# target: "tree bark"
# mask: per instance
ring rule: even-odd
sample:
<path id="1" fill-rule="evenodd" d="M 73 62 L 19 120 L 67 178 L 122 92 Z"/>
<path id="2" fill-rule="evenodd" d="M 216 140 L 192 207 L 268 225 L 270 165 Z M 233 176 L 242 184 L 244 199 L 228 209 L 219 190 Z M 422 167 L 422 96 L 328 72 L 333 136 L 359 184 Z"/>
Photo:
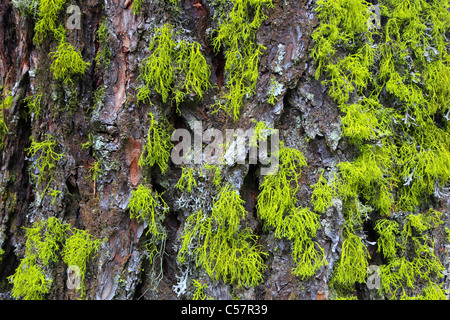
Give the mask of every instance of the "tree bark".
<path id="1" fill-rule="evenodd" d="M 65 24 L 69 14 L 62 13 L 59 22 L 65 26 L 69 42 L 82 54 L 84 60 L 91 63 L 85 75 L 75 79 L 72 90 L 54 80 L 49 69 L 51 60 L 48 54 L 56 48 L 56 41 L 48 37 L 40 47 L 33 43 L 34 25 L 33 18 L 22 16 L 9 0 L 0 3 L 0 75 L 3 82 L 11 69 L 8 82 L 4 84 L 14 97 L 13 105 L 6 110 L 5 121 L 9 129 L 1 157 L 0 248 L 4 250 L 0 264 L 0 278 L 2 298 L 11 299 L 12 284 L 6 279 L 13 274 L 24 254 L 25 229 L 38 220 L 56 217 L 76 228 L 86 230 L 98 239 L 105 239 L 96 256 L 89 261 L 86 282 L 86 299 L 190 299 L 194 290 L 190 281 L 196 278 L 209 285 L 205 295 L 217 299 L 230 299 L 235 296 L 244 299 L 330 299 L 329 282 L 341 253 L 344 219 L 342 203 L 338 198 L 329 210 L 320 217 L 322 226 L 315 239 L 324 250 L 327 263 L 314 276 L 303 280 L 292 274 L 291 244 L 289 240 L 275 238 L 273 231 L 265 229 L 256 209 L 256 201 L 262 177 L 258 175 L 258 165 L 236 165 L 223 167 L 222 176 L 239 190 L 247 211 L 246 221 L 258 238 L 267 255 L 263 282 L 255 287 L 242 288 L 212 280 L 200 267 L 189 271 L 187 291 L 179 296 L 173 290 L 183 272 L 177 264 L 177 252 L 187 213 L 177 207 L 176 203 L 181 194 L 174 188 L 181 174 L 181 167 L 169 162 L 169 169 L 164 175 L 155 167 L 149 173 L 154 190 L 161 192 L 170 209 L 163 222 L 168 234 L 162 262 L 163 277 L 154 291 L 153 270 L 146 253 L 146 224 L 131 218 L 127 206 L 133 189 L 143 182 L 143 169 L 137 164 L 147 137 L 149 122 L 148 112 L 166 115 L 173 128 L 186 128 L 192 132 L 194 121 L 202 121 L 203 128 L 250 128 L 253 120 L 266 122 L 271 126 L 280 130 L 280 138 L 286 146 L 298 149 L 305 155 L 307 163 L 301 175 L 299 197 L 301 207 L 311 206 L 311 186 L 318 181 L 321 169 L 333 171 L 338 163 L 355 159 L 357 151 L 341 133 L 340 113 L 336 103 L 328 96 L 326 88 L 314 78 L 315 66 L 309 52 L 312 45 L 311 35 L 318 22 L 314 0 L 274 0 L 274 9 L 264 9 L 268 17 L 257 32 L 257 41 L 266 48 L 260 60 L 256 93 L 246 100 L 237 121 L 221 112 L 214 113 L 212 106 L 224 83 L 224 52 L 215 53 L 211 45 L 210 31 L 219 25 L 213 17 L 220 6 L 217 1 L 180 0 L 177 9 L 167 1 L 148 1 L 140 14 L 134 15 L 131 0 L 81 0 L 67 1 L 66 5 L 75 4 L 81 8 L 81 30 L 68 30 Z M 136 102 L 141 63 L 149 54 L 147 49 L 154 29 L 169 21 L 202 46 L 202 51 L 212 71 L 210 81 L 215 87 L 210 89 L 201 101 L 185 101 L 180 106 L 180 114 L 155 98 L 152 105 Z M 43 139 L 46 133 L 56 138 L 58 151 L 65 155 L 55 168 L 52 187 L 62 192 L 55 199 L 48 195 L 39 200 L 36 195 L 36 186 L 30 178 L 32 159 L 26 155 L 32 136 Z M 46 299 L 76 299 L 78 294 L 66 286 L 66 265 L 59 261 L 52 268 L 53 283 Z M 108 21 L 108 44 L 112 52 L 110 69 L 106 71 L 93 60 L 100 49 L 96 33 L 103 18 Z M 40 118 L 30 116 L 23 98 L 43 92 Z M 266 102 L 271 89 L 271 78 L 281 85 L 274 106 Z M 89 172 L 96 160 L 101 161 L 102 170 L 95 184 Z M 374 226 L 369 222 L 364 226 L 368 241 L 376 242 Z M 94 94 L 102 85 L 105 89 L 104 102 L 94 105 Z M 369 299 L 372 295 L 365 286 L 357 286 L 357 297 Z M 375 254 L 376 245 L 369 245 L 368 249 L 374 260 L 381 258 Z M 81 148 L 91 135 L 93 143 L 89 149 Z M 442 235 L 435 247 L 445 247 L 445 241 Z M 439 204 L 444 208 L 450 204 L 448 200 Z M 444 261 L 448 257 L 447 253 L 439 257 Z"/>

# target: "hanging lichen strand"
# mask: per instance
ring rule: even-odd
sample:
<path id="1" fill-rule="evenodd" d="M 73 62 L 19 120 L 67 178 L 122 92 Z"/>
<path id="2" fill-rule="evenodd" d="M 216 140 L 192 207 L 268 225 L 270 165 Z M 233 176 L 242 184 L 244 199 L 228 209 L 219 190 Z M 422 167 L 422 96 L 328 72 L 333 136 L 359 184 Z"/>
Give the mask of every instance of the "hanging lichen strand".
<path id="1" fill-rule="evenodd" d="M 73 84 L 72 77 L 78 75 L 84 75 L 90 63 L 84 61 L 82 56 L 67 40 L 66 31 L 60 23 L 58 26 L 58 16 L 62 10 L 67 0 L 33 0 L 27 10 L 34 11 L 38 8 L 37 14 L 39 18 L 35 24 L 34 30 L 35 34 L 33 40 L 36 45 L 41 45 L 50 33 L 59 43 L 57 50 L 48 54 L 53 60 L 50 69 L 54 76 L 55 80 L 62 80 L 66 84 Z"/>
<path id="2" fill-rule="evenodd" d="M 286 238 L 292 241 L 292 255 L 295 265 L 292 272 L 303 279 L 311 276 L 324 265 L 328 264 L 326 263 L 324 250 L 313 239 L 316 235 L 317 230 L 320 228 L 320 216 L 312 211 L 308 208 L 302 208 L 298 206 L 298 192 L 300 188 L 299 181 L 303 167 L 307 165 L 306 160 L 302 153 L 297 149 L 285 147 L 281 142 L 279 153 L 279 163 L 278 173 L 265 176 L 263 181 L 260 187 L 261 191 L 257 199 L 257 206 L 258 214 L 267 226 L 274 229 L 274 233 L 277 238 Z"/>
<path id="3" fill-rule="evenodd" d="M 150 97 L 153 90 L 160 94 L 164 104 L 168 101 L 169 97 L 176 102 L 177 110 L 180 103 L 184 100 L 187 95 L 192 94 L 201 99 L 204 93 L 210 86 L 209 78 L 210 76 L 210 68 L 200 50 L 200 44 L 196 42 L 189 42 L 185 40 L 177 41 L 173 28 L 169 23 L 155 30 L 155 35 L 149 45 L 149 51 L 152 54 L 143 61 L 139 78 L 142 83 L 138 89 L 137 97 L 138 101 L 143 101 L 147 100 L 151 103 Z"/>
<path id="4" fill-rule="evenodd" d="M 223 45 L 226 60 L 225 67 L 226 83 L 227 91 L 219 101 L 215 104 L 216 111 L 223 110 L 237 121 L 245 97 L 253 94 L 256 86 L 258 75 L 258 65 L 259 59 L 265 47 L 260 44 L 256 45 L 256 33 L 262 23 L 267 17 L 263 12 L 263 7 L 273 8 L 272 0 L 232 0 L 233 8 L 229 14 L 221 18 L 220 24 L 218 29 L 213 31 L 213 38 L 212 43 L 217 53 Z"/>
<path id="5" fill-rule="evenodd" d="M 241 199 L 238 191 L 229 183 L 219 188 L 221 181 L 220 172 L 217 167 L 207 165 L 199 170 L 191 168 L 183 168 L 183 173 L 175 187 L 183 192 L 179 202 L 184 207 L 192 212 L 186 220 L 180 240 L 181 240 L 180 248 L 178 252 L 178 264 L 189 268 L 189 263 L 195 261 L 196 267 L 202 267 L 213 280 L 221 280 L 225 283 L 235 284 L 239 287 L 244 286 L 255 286 L 263 280 L 263 273 L 266 268 L 263 257 L 267 255 L 257 243 L 258 236 L 254 235 L 251 229 L 243 224 L 247 212 L 244 206 L 245 201 Z M 217 193 L 210 207 L 207 200 L 201 203 L 194 200 L 200 197 L 199 193 L 205 193 L 204 185 L 208 183 L 209 192 Z"/>
<path id="6" fill-rule="evenodd" d="M 379 292 L 390 298 L 411 298 L 444 297 L 442 287 L 434 282 L 441 276 L 442 266 L 432 250 L 425 244 L 431 241 L 431 230 L 439 224 L 440 212 L 429 213 L 434 221 L 424 225 L 421 220 L 431 219 L 418 213 L 429 210 L 433 196 L 440 199 L 450 178 L 450 128 L 448 121 L 450 110 L 450 56 L 447 50 L 448 44 L 445 35 L 450 26 L 449 2 L 445 1 L 404 0 L 384 0 L 379 3 L 384 24 L 378 28 L 370 28 L 371 4 L 361 0 L 318 0 L 316 9 L 321 23 L 312 36 L 315 42 L 311 53 L 316 62 L 316 78 L 324 77 L 323 83 L 328 86 L 330 95 L 339 105 L 342 115 L 342 133 L 359 147 L 359 155 L 355 161 L 339 163 L 340 172 L 334 189 L 344 201 L 346 222 L 341 260 L 335 270 L 334 283 L 347 288 L 339 293 L 346 296 L 352 284 L 363 281 L 366 276 L 367 257 L 364 243 L 356 238 L 361 232 L 362 224 L 370 212 L 383 219 L 376 222 L 377 230 L 382 240 L 377 244 L 389 264 L 381 266 L 383 285 Z M 409 279 L 415 276 L 422 278 L 420 284 Z M 404 273 L 406 264 L 411 264 L 410 273 Z M 407 222 L 402 223 L 401 216 L 406 216 Z M 400 230 L 404 236 L 399 243 Z"/>

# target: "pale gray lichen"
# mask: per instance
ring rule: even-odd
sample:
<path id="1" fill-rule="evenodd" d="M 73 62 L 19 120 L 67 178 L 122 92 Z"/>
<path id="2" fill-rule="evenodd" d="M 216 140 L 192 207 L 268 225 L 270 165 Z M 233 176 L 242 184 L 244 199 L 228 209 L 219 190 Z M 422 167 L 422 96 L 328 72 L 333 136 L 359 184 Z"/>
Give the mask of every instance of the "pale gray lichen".
<path id="1" fill-rule="evenodd" d="M 274 59 L 271 64 L 271 71 L 280 75 L 284 74 L 283 73 L 283 69 L 284 69 L 283 63 L 285 59 L 286 53 L 286 46 L 280 43 L 278 45 L 276 57 Z"/>

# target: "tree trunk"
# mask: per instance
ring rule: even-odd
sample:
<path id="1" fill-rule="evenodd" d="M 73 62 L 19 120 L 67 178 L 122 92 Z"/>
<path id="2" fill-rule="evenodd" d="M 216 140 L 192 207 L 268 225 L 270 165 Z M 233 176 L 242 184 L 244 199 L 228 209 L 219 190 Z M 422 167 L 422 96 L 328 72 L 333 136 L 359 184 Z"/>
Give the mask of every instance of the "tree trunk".
<path id="1" fill-rule="evenodd" d="M 160 120 L 164 115 L 174 129 L 184 128 L 193 133 L 195 121 L 201 121 L 203 130 L 215 127 L 225 133 L 226 129 L 248 129 L 255 126 L 252 120 L 265 122 L 269 127 L 279 129 L 279 137 L 286 147 L 298 149 L 305 156 L 307 165 L 303 167 L 298 183 L 297 206 L 311 208 L 312 185 L 318 182 L 323 168 L 327 175 L 338 171 L 338 163 L 356 159 L 359 150 L 342 133 L 339 107 L 328 94 L 327 87 L 314 77 L 315 63 L 309 54 L 313 44 L 311 35 L 319 23 L 315 1 L 273 0 L 274 8 L 262 7 L 268 17 L 256 32 L 256 42 L 265 47 L 260 58 L 255 94 L 245 97 L 237 120 L 212 106 L 226 89 L 228 76 L 224 70 L 227 50 L 212 47 L 212 30 L 219 28 L 220 14 L 229 14 L 232 7 L 231 1 L 182 0 L 177 4 L 161 0 L 144 1 L 140 12 L 132 13 L 137 0 L 86 0 L 66 1 L 56 21 L 66 29 L 67 39 L 89 64 L 84 74 L 73 76 L 73 84 L 56 80 L 50 68 L 55 58 L 48 54 L 57 50 L 58 42 L 55 35 L 48 32 L 39 46 L 34 40 L 37 17 L 22 12 L 8 0 L 0 3 L 0 75 L 5 88 L 14 98 L 12 105 L 4 110 L 4 122 L 8 128 L 1 157 L 0 247 L 3 251 L 0 262 L 1 298 L 12 299 L 13 284 L 10 279 L 26 254 L 26 229 L 53 216 L 75 229 L 86 230 L 94 237 L 103 241 L 96 253 L 90 256 L 84 281 L 86 299 L 192 299 L 195 289 L 193 279 L 207 285 L 204 294 L 215 299 L 329 299 L 333 297 L 331 279 L 342 252 L 345 209 L 341 197 L 335 197 L 332 206 L 319 215 L 321 227 L 314 238 L 316 245 L 323 249 L 326 261 L 311 277 L 293 275 L 292 240 L 275 236 L 275 231 L 265 223 L 257 209 L 257 202 L 265 176 L 260 175 L 261 164 L 235 164 L 221 166 L 222 185 L 228 182 L 238 190 L 247 212 L 240 229 L 248 225 L 265 255 L 262 281 L 254 286 L 242 286 L 212 277 L 192 260 L 188 270 L 177 261 L 187 217 L 196 212 L 178 206 L 182 191 L 175 188 L 183 168 L 169 160 L 168 170 L 162 174 L 157 165 L 145 167 L 137 164 L 147 140 L 151 112 Z M 177 108 L 174 101 L 164 102 L 158 93 L 151 94 L 152 103 L 136 100 L 142 80 L 139 76 L 156 29 L 169 22 L 183 39 L 198 43 L 211 71 L 210 86 L 201 99 L 189 95 Z M 129 202 L 133 192 L 140 185 L 147 185 L 160 194 L 168 206 L 162 224 L 167 234 L 162 253 L 149 260 L 151 239 L 148 223 L 130 217 Z M 50 134 L 56 141 L 55 151 L 63 155 L 52 172 L 52 178 L 38 184 L 33 176 L 40 174 L 34 166 L 40 153 L 32 156 L 29 151 L 32 141 L 44 141 Z M 82 292 L 67 287 L 67 265 L 60 250 L 58 259 L 43 269 L 52 282 L 44 299 L 77 299 Z M 377 250 L 378 236 L 370 219 L 362 224 L 361 235 L 365 235 L 370 264 L 381 265 L 386 261 Z M 448 222 L 446 213 L 442 219 L 447 222 L 436 229 L 434 247 L 441 261 L 448 267 L 448 244 L 444 230 Z M 70 4 L 80 7 L 80 29 L 70 29 L 66 23 L 72 15 L 65 11 Z M 361 299 L 377 299 L 376 290 L 371 290 L 363 283 L 355 283 L 353 294 Z M 31 112 L 25 97 L 42 94 L 39 114 Z M 106 45 L 111 51 L 109 68 L 95 59 Z M 434 208 L 444 212 L 450 203 L 448 197 L 434 203 Z M 98 31 L 105 20 L 108 41 L 101 43 Z M 267 102 L 275 82 L 276 100 L 273 105 Z M 93 179 L 93 169 L 96 164 L 101 167 L 98 177 Z M 202 192 L 194 188 L 193 197 L 201 198 Z"/>

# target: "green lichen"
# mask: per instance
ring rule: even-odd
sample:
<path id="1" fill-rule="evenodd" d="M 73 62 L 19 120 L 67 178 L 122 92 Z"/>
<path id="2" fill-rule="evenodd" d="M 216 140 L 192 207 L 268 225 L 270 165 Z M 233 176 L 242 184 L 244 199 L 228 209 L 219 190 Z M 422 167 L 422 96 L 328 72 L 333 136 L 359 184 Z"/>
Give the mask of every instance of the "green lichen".
<path id="1" fill-rule="evenodd" d="M 97 159 L 89 170 L 90 177 L 94 182 L 98 181 L 99 177 L 103 170 L 102 169 L 102 161 Z"/>
<path id="2" fill-rule="evenodd" d="M 2 110 L 0 112 L 0 150 L 2 150 L 4 146 L 4 141 L 5 137 L 9 132 L 8 126 L 6 124 L 6 120 L 4 117 L 6 108 L 7 109 L 9 109 L 14 101 L 14 97 L 11 94 L 11 92 L 7 92 L 2 85 L 1 87 L 0 85 L 0 92 L 2 92 L 1 99 L 1 106 Z"/>
<path id="3" fill-rule="evenodd" d="M 225 51 L 225 70 L 227 92 L 225 92 L 219 102 L 215 104 L 216 111 L 222 110 L 233 117 L 236 122 L 243 104 L 243 100 L 246 96 L 250 96 L 254 93 L 258 76 L 258 64 L 260 56 L 265 48 L 260 44 L 256 45 L 256 33 L 259 28 L 267 17 L 263 11 L 264 7 L 273 8 L 272 0 L 258 0 L 254 1 L 246 0 L 232 0 L 233 7 L 230 13 L 222 16 L 219 23 L 219 28 L 213 31 L 212 43 L 216 52 L 217 52 L 223 47 Z"/>
<path id="4" fill-rule="evenodd" d="M 323 213 L 330 207 L 332 206 L 332 202 L 333 198 L 338 196 L 337 192 L 337 188 L 335 184 L 336 179 L 334 178 L 330 184 L 323 175 L 325 173 L 322 169 L 319 179 L 317 183 L 311 186 L 313 188 L 313 192 L 311 197 L 311 201 L 314 207 L 314 210 L 318 212 Z"/>
<path id="5" fill-rule="evenodd" d="M 386 219 L 381 219 L 376 222 L 375 229 L 379 235 L 377 252 L 382 252 L 383 256 L 387 258 L 391 258 L 395 256 L 399 243 L 397 237 L 399 233 L 399 226 L 397 222 L 392 220 Z"/>
<path id="6" fill-rule="evenodd" d="M 100 247 L 102 241 L 94 237 L 85 230 L 74 229 L 69 231 L 73 234 L 66 240 L 62 254 L 62 258 L 65 263 L 69 266 L 78 266 L 80 273 L 80 288 L 76 291 L 80 290 L 82 298 L 85 294 L 84 279 L 86 275 L 87 265 L 89 261 L 93 256 L 92 255 L 96 253 Z"/>
<path id="7" fill-rule="evenodd" d="M 280 94 L 280 90 L 282 87 L 282 85 L 278 83 L 275 79 L 271 78 L 271 88 L 269 93 L 269 97 L 267 101 L 269 104 L 274 105 L 275 105 L 276 101 L 280 100 L 276 97 Z"/>
<path id="8" fill-rule="evenodd" d="M 65 238 L 65 234 L 70 227 L 68 224 L 62 224 L 60 220 L 54 217 L 50 217 L 48 220 L 43 220 L 35 222 L 32 228 L 26 228 L 26 235 L 27 240 L 25 244 L 26 251 L 24 255 L 36 255 L 40 260 L 44 266 L 48 266 L 51 261 L 56 262 L 58 259 L 57 253 L 60 249 L 61 244 Z"/>
<path id="9" fill-rule="evenodd" d="M 60 34 L 61 30 L 58 24 L 58 18 L 67 0 L 39 0 L 39 9 L 38 13 L 39 19 L 36 23 L 34 28 L 35 34 L 33 40 L 38 45 L 42 44 L 45 38 L 50 34 Z"/>
<path id="10" fill-rule="evenodd" d="M 41 105 L 42 93 L 37 93 L 34 95 L 27 96 L 24 100 L 25 105 L 26 104 L 29 111 L 30 115 L 33 114 L 35 118 L 35 119 L 39 119 L 39 118 L 41 114 Z"/>
<path id="11" fill-rule="evenodd" d="M 258 147 L 258 142 L 265 141 L 276 131 L 265 122 L 263 121 L 257 121 L 253 119 L 251 121 L 255 123 L 254 132 L 251 138 L 249 143 L 250 147 Z"/>
<path id="12" fill-rule="evenodd" d="M 341 256 L 333 275 L 333 281 L 335 281 L 342 285 L 347 286 L 352 285 L 356 282 L 364 283 L 366 279 L 367 273 L 369 253 L 361 238 L 353 233 L 349 227 L 345 226 L 344 231 L 344 240 L 342 246 L 342 251 Z"/>
<path id="13" fill-rule="evenodd" d="M 91 254 L 98 249 L 101 241 L 96 239 L 83 230 L 76 229 L 72 229 L 69 224 L 63 224 L 60 219 L 53 217 L 47 218 L 49 219 L 36 221 L 31 228 L 25 228 L 26 234 L 25 253 L 21 261 L 14 274 L 7 278 L 13 285 L 11 292 L 15 299 L 21 298 L 25 300 L 39 300 L 44 298 L 44 296 L 50 292 L 52 281 L 49 270 L 52 264 L 58 263 L 61 255 L 64 262 L 69 266 L 76 266 L 80 267 L 82 279 L 84 279 L 87 263 Z M 70 237 L 68 235 L 72 233 Z"/>
<path id="14" fill-rule="evenodd" d="M 400 299 L 446 299 L 444 291 L 441 284 L 436 284 L 437 279 L 443 277 L 442 272 L 444 268 L 438 257 L 434 254 L 434 242 L 428 233 L 443 223 L 441 220 L 442 213 L 431 209 L 427 212 L 423 214 L 411 214 L 407 216 L 403 223 L 401 231 L 395 221 L 388 221 L 380 223 L 385 228 L 378 228 L 382 241 L 379 242 L 380 250 L 388 261 L 386 265 L 380 266 L 381 276 L 381 284 L 380 293 L 385 295 L 391 299 L 399 298 Z M 414 253 L 407 256 L 403 254 L 405 247 Z M 422 289 L 422 293 L 413 295 L 418 289 Z M 427 283 L 426 288 L 422 285 Z"/>
<path id="15" fill-rule="evenodd" d="M 130 213 L 130 219 L 136 218 L 148 225 L 148 229 L 147 234 L 150 234 L 155 240 L 162 240 L 166 238 L 166 232 L 163 226 L 164 214 L 169 210 L 161 195 L 156 192 L 154 192 L 149 188 L 143 185 L 139 185 L 132 193 L 128 206 Z"/>
<path id="16" fill-rule="evenodd" d="M 331 2 L 326 0 L 318 2 L 317 11 L 322 22 L 313 35 L 315 42 L 312 54 L 317 63 L 316 76 L 326 75 L 325 84 L 330 84 L 330 94 L 339 105 L 344 114 L 342 118 L 343 134 L 360 147 L 361 154 L 352 165 L 353 172 L 370 168 L 376 177 L 354 187 L 353 194 L 361 193 L 361 186 L 368 202 L 382 210 L 385 215 L 390 213 L 389 207 L 413 212 L 419 205 L 423 197 L 433 193 L 436 184 L 444 185 L 449 179 L 449 137 L 447 132 L 439 127 L 434 118 L 448 110 L 448 85 L 449 73 L 446 41 L 442 34 L 450 25 L 450 15 L 445 9 L 449 6 L 439 1 L 426 2 L 419 0 L 411 1 L 405 6 L 400 1 L 381 1 L 380 6 L 388 21 L 381 31 L 369 31 L 367 25 L 368 3 L 360 0 Z M 352 184 L 349 170 L 343 178 Z M 379 72 L 371 66 L 379 63 Z M 346 56 L 338 53 L 343 51 L 350 52 Z M 375 36 L 382 39 L 375 42 Z M 424 26 L 431 22 L 430 28 Z M 399 164 L 394 167 L 388 163 Z M 349 196 L 346 189 L 344 197 Z"/>
<path id="17" fill-rule="evenodd" d="M 359 154 L 354 161 L 339 163 L 338 195 L 343 198 L 347 221 L 352 229 L 358 230 L 365 219 L 369 218 L 362 208 L 370 208 L 381 215 L 381 220 L 375 221 L 375 227 L 380 236 L 378 249 L 390 262 L 381 267 L 385 281 L 384 291 L 387 296 L 395 298 L 413 298 L 405 289 L 417 284 L 415 280 L 430 281 L 427 270 L 432 270 L 437 275 L 438 266 L 432 250 L 426 250 L 422 240 L 415 239 L 414 230 L 429 231 L 430 225 L 416 214 L 436 191 L 445 186 L 450 178 L 450 139 L 448 127 L 442 126 L 440 119 L 448 118 L 450 74 L 447 33 L 450 27 L 449 3 L 439 0 L 433 1 L 413 0 L 409 1 L 385 0 L 379 2 L 383 22 L 379 30 L 369 28 L 370 3 L 362 0 L 340 1 L 318 0 L 317 12 L 321 23 L 312 36 L 315 42 L 311 54 L 316 62 L 316 78 L 324 77 L 323 83 L 329 87 L 329 94 L 337 102 L 342 113 L 342 134 L 359 147 Z M 398 212 L 409 212 L 402 226 L 390 218 Z M 405 257 L 405 253 L 410 252 L 412 246 L 417 258 Z M 419 297 L 434 296 L 428 291 Z M 427 288 L 438 288 L 431 283 Z M 436 215 L 432 215 L 435 222 L 439 220 Z"/>
<path id="18" fill-rule="evenodd" d="M 134 14 L 137 15 L 141 12 L 142 7 L 144 0 L 133 0 L 133 2 L 132 9 Z"/>
<path id="19" fill-rule="evenodd" d="M 204 291 L 208 288 L 208 285 L 206 283 L 204 284 L 195 279 L 193 279 L 193 285 L 195 289 L 192 299 L 193 300 L 206 300 L 207 298 L 207 297 Z"/>
<path id="20" fill-rule="evenodd" d="M 29 256 L 22 259 L 21 262 L 13 275 L 7 278 L 14 285 L 11 291 L 12 296 L 16 299 L 21 298 L 25 300 L 42 300 L 44 295 L 48 294 L 52 282 L 45 274 L 41 267 L 36 262 L 36 256 Z"/>
<path id="21" fill-rule="evenodd" d="M 194 173 L 195 169 L 193 168 L 183 167 L 182 170 L 182 174 L 175 187 L 176 188 L 182 191 L 185 190 L 190 193 L 192 193 L 192 187 L 197 186 L 197 182 L 194 176 Z"/>
<path id="22" fill-rule="evenodd" d="M 171 139 L 172 127 L 165 118 L 161 118 L 158 122 L 154 120 L 154 115 L 149 112 L 150 120 L 150 124 L 147 136 L 147 141 L 140 156 L 138 163 L 139 167 L 148 166 L 152 167 L 157 164 L 163 174 L 168 168 L 168 162 L 170 155 L 170 151 L 173 146 Z"/>
<path id="23" fill-rule="evenodd" d="M 67 40 L 66 31 L 63 25 L 59 24 L 58 21 L 62 10 L 67 0 L 39 0 L 39 9 L 38 14 L 39 18 L 34 27 L 35 34 L 33 40 L 37 45 L 41 45 L 45 39 L 52 35 L 58 42 L 58 47 L 56 51 L 50 53 L 49 55 L 53 60 L 50 69 L 55 79 L 64 81 L 65 84 L 73 84 L 73 76 L 78 75 L 84 75 L 90 63 L 84 61 L 81 54 Z"/>
<path id="24" fill-rule="evenodd" d="M 186 220 L 181 239 L 181 244 L 178 254 L 178 263 L 183 264 L 187 263 L 186 257 L 194 257 L 197 267 L 202 267 L 213 280 L 221 280 L 225 283 L 235 284 L 239 287 L 244 286 L 254 286 L 260 283 L 263 278 L 262 273 L 266 267 L 263 260 L 265 254 L 257 243 L 257 238 L 248 227 L 241 228 L 241 224 L 247 213 L 243 206 L 244 202 L 232 185 L 228 183 L 220 191 L 214 203 L 211 214 L 200 211 L 191 214 Z"/>
<path id="25" fill-rule="evenodd" d="M 301 176 L 302 168 L 307 165 L 306 160 L 302 153 L 298 150 L 293 148 L 287 148 L 281 142 L 279 152 L 279 165 L 277 173 L 265 176 L 263 181 L 260 186 L 261 191 L 258 197 L 257 208 L 259 216 L 266 226 L 274 229 L 275 236 L 279 238 L 286 238 L 292 241 L 292 257 L 295 263 L 293 270 L 294 274 L 303 278 L 310 277 L 321 267 L 326 264 L 324 250 L 317 243 L 312 240 L 316 235 L 316 232 L 320 227 L 319 215 L 306 208 L 301 208 L 298 204 L 299 199 L 297 194 L 300 188 L 299 181 Z"/>
<path id="26" fill-rule="evenodd" d="M 55 150 L 57 146 L 54 137 L 46 133 L 46 139 L 41 142 L 37 142 L 32 135 L 32 142 L 30 147 L 26 150 L 29 157 L 35 157 L 39 153 L 38 157 L 31 166 L 32 170 L 37 171 L 37 174 L 32 174 L 35 180 L 37 185 L 39 185 L 43 182 L 48 181 L 42 195 L 44 195 L 53 179 L 54 170 L 58 162 L 62 159 L 63 155 L 62 153 L 57 153 Z"/>
<path id="27" fill-rule="evenodd" d="M 108 70 L 111 64 L 112 53 L 111 49 L 109 45 L 109 37 L 110 35 L 108 21 L 106 17 L 104 17 L 101 22 L 96 33 L 96 37 L 99 44 L 100 48 L 95 57 L 95 62 L 105 70 Z"/>
<path id="28" fill-rule="evenodd" d="M 51 204 L 54 205 L 56 202 L 57 197 L 61 194 L 61 190 L 49 189 L 49 193 L 48 193 L 53 199 Z"/>
<path id="29" fill-rule="evenodd" d="M 138 90 L 137 97 L 138 101 L 148 100 L 151 104 L 150 96 L 153 90 L 160 94 L 163 102 L 167 102 L 170 94 L 172 94 L 172 99 L 176 102 L 177 110 L 180 103 L 185 99 L 186 95 L 192 94 L 201 99 L 204 93 L 210 86 L 209 80 L 210 74 L 210 68 L 207 63 L 200 50 L 200 44 L 196 42 L 189 42 L 184 39 L 177 41 L 175 32 L 170 24 L 165 24 L 164 26 L 155 30 L 155 35 L 149 45 L 150 56 L 144 59 L 141 66 L 141 71 L 139 77 L 142 83 Z"/>
<path id="30" fill-rule="evenodd" d="M 66 38 L 62 36 L 57 49 L 55 52 L 51 52 L 49 55 L 53 60 L 50 69 L 53 75 L 56 80 L 62 80 L 66 84 L 73 84 L 73 77 L 77 75 L 84 75 L 87 69 L 90 64 L 84 61 L 81 54 L 65 39 Z"/>

